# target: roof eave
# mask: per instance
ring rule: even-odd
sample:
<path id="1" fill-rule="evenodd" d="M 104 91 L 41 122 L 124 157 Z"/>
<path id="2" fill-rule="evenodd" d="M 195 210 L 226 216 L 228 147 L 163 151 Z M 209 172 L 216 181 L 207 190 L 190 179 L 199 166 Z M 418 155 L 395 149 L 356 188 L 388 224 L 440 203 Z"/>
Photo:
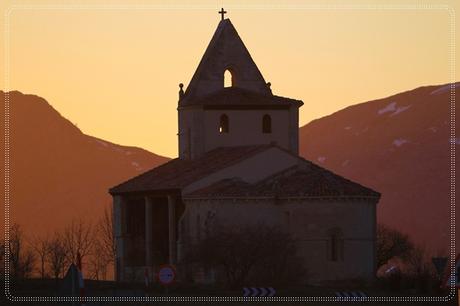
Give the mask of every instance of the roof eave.
<path id="1" fill-rule="evenodd" d="M 319 196 L 293 196 L 295 195 L 287 196 L 265 195 L 217 195 L 204 195 L 188 196 L 186 195 L 182 198 L 185 200 L 218 200 L 227 199 L 246 200 L 257 199 L 261 200 L 266 199 L 296 200 L 373 200 L 373 202 L 378 203 L 380 196 L 359 195 L 337 196 L 325 196 L 327 195 Z"/>
<path id="2" fill-rule="evenodd" d="M 170 194 L 181 194 L 182 189 L 178 187 L 179 188 L 173 188 L 153 189 L 149 189 L 127 190 L 123 190 L 119 191 L 113 190 L 115 188 L 113 188 L 109 190 L 109 194 L 112 196 L 118 196 L 137 195 L 141 195 L 150 196 Z"/>

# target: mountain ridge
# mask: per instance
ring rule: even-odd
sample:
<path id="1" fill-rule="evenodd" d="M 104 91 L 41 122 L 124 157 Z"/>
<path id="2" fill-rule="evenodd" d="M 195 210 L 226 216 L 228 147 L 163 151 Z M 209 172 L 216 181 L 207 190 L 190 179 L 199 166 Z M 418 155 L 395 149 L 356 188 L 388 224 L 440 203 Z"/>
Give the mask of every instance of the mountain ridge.
<path id="1" fill-rule="evenodd" d="M 325 117 L 310 122 L 300 128 L 300 154 L 307 159 L 312 160 L 338 174 L 381 192 L 382 198 L 378 205 L 378 221 L 398 229 L 408 234 L 417 242 L 424 243 L 435 252 L 447 250 L 450 240 L 450 127 L 451 114 L 450 84 L 424 86 L 386 97 L 350 106 Z M 453 84 L 457 95 L 459 92 L 459 82 Z"/>
<path id="2" fill-rule="evenodd" d="M 407 233 L 416 241 L 424 244 L 434 252 L 445 252 L 449 245 L 450 197 L 450 121 L 451 117 L 450 84 L 423 86 L 385 97 L 352 105 L 326 116 L 316 119 L 301 127 L 299 131 L 300 151 L 301 156 L 346 178 L 382 193 L 382 198 L 378 206 L 378 221 Z M 12 220 L 24 225 L 26 231 L 50 232 L 64 226 L 77 216 L 95 219 L 111 201 L 108 189 L 130 178 L 168 161 L 166 157 L 160 156 L 138 147 L 119 145 L 84 133 L 69 120 L 65 118 L 44 99 L 38 96 L 11 90 L 10 96 L 11 191 L 11 210 Z M 56 226 L 44 221 L 51 216 L 57 221 Z M 460 87 L 458 81 L 454 86 L 457 95 Z M 0 98 L 4 99 L 5 93 L 0 90 Z M 460 143 L 456 137 L 456 146 Z M 4 107 L 0 112 L 4 115 Z"/>
<path id="3" fill-rule="evenodd" d="M 19 223 L 26 232 L 35 232 L 46 233 L 63 227 L 75 218 L 83 218 L 89 221 L 95 221 L 111 201 L 108 189 L 119 182 L 166 162 L 168 158 L 154 154 L 144 149 L 131 146 L 122 146 L 84 133 L 69 120 L 65 118 L 44 99 L 36 95 L 24 94 L 18 91 L 9 91 L 10 109 L 10 214 L 13 222 Z M 0 108 L 0 115 L 4 117 L 5 108 Z M 42 222 L 51 216 L 54 222 Z M 0 91 L 0 98 L 5 100 L 5 93 Z M 4 134 L 2 134 L 2 145 L 4 150 Z M 4 197 L 3 188 L 0 192 Z"/>

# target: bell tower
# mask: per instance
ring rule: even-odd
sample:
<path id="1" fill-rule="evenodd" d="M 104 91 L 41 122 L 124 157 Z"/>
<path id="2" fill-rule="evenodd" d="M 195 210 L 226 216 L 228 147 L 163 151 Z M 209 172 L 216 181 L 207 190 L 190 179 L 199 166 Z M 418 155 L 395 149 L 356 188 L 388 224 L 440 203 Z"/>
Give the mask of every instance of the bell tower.
<path id="1" fill-rule="evenodd" d="M 298 108 L 302 105 L 302 101 L 276 96 L 272 93 L 271 84 L 266 82 L 258 68 L 230 20 L 223 17 L 226 12 L 222 9 L 219 13 L 222 17 L 212 38 L 186 90 L 180 83 L 178 110 L 179 122 L 179 158 L 193 159 L 212 149 L 219 147 L 255 145 L 274 143 L 298 154 Z"/>

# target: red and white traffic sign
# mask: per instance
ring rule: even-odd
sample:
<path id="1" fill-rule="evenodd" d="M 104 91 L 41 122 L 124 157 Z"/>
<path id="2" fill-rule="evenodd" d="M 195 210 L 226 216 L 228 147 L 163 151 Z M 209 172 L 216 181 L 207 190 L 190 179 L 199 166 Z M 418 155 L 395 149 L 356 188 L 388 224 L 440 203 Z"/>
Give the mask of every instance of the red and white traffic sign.
<path id="1" fill-rule="evenodd" d="M 158 281 L 163 285 L 168 285 L 172 284 L 175 280 L 176 275 L 176 271 L 174 267 L 171 265 L 164 265 L 160 267 L 158 274 Z"/>

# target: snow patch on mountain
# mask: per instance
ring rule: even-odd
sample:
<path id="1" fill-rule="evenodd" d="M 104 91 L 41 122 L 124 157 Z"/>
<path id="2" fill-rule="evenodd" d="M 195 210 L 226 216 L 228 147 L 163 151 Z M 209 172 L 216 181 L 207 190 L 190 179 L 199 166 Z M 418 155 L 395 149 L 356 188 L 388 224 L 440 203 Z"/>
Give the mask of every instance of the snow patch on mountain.
<path id="1" fill-rule="evenodd" d="M 396 109 L 396 102 L 392 102 L 385 107 L 379 110 L 378 111 L 378 115 L 380 115 L 384 114 L 388 112 L 394 112 Z"/>
<path id="2" fill-rule="evenodd" d="M 460 138 L 452 138 L 450 142 L 457 145 L 460 145 Z"/>
<path id="3" fill-rule="evenodd" d="M 393 142 L 393 145 L 398 146 L 396 147 L 400 147 L 404 144 L 409 142 L 408 140 L 401 138 L 397 139 L 396 138 Z"/>
<path id="4" fill-rule="evenodd" d="M 397 108 L 390 116 L 394 116 L 406 110 L 412 106 L 410 105 L 406 106 L 402 106 Z"/>
<path id="5" fill-rule="evenodd" d="M 431 92 L 430 95 L 437 95 L 452 91 L 450 90 L 452 89 L 456 90 L 455 89 L 460 87 L 460 82 L 456 82 L 458 83 L 450 84 L 446 85 Z"/>
<path id="6" fill-rule="evenodd" d="M 391 116 L 394 116 L 399 114 L 405 111 L 412 106 L 410 105 L 397 107 L 397 103 L 396 102 L 392 102 L 383 108 L 378 110 L 378 115 L 382 115 L 386 113 L 391 113 L 390 117 Z"/>
<path id="7" fill-rule="evenodd" d="M 141 170 L 142 168 L 138 162 L 134 161 L 132 161 L 131 164 L 136 170 Z"/>

